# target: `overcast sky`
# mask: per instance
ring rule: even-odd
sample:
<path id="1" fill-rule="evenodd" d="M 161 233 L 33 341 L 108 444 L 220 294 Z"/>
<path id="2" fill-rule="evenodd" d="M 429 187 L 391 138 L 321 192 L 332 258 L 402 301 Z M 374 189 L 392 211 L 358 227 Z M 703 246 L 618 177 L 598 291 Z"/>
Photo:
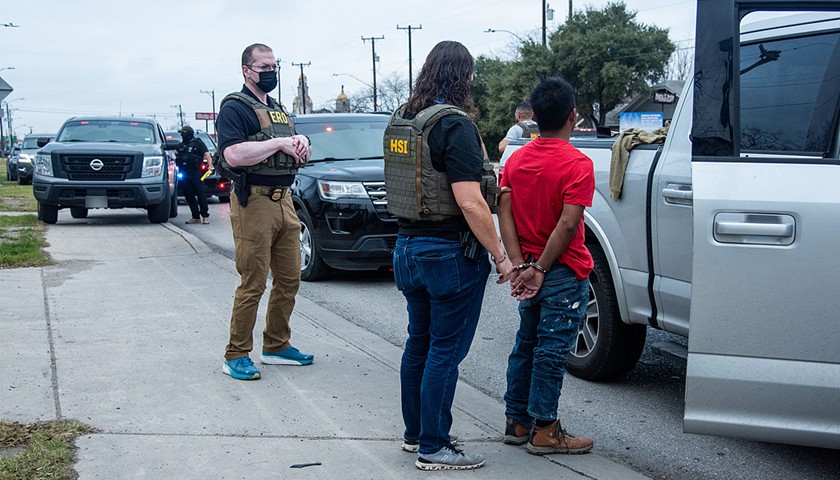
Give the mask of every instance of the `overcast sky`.
<path id="1" fill-rule="evenodd" d="M 215 91 L 216 107 L 226 93 L 241 89 L 240 57 L 245 46 L 257 42 L 268 44 L 281 60 L 281 90 L 284 104 L 290 109 L 300 68 L 291 64 L 312 62 L 304 69 L 315 108 L 332 108 L 343 84 L 349 96 L 372 83 L 371 43 L 361 37 L 385 37 L 376 41 L 377 81 L 395 72 L 408 76 L 408 33 L 395 27 L 423 26 L 412 32 L 413 74 L 415 78 L 429 50 L 440 40 L 457 40 L 474 54 L 509 56 L 515 37 L 507 33 L 483 33 L 489 28 L 509 31 L 518 36 L 540 38 L 542 0 L 380 0 L 358 1 L 316 0 L 300 1 L 230 0 L 125 2 L 109 0 L 40 1 L 36 0 L 3 0 L 0 23 L 11 23 L 20 27 L 0 27 L 0 70 L 0 76 L 15 89 L 5 100 L 10 102 L 15 130 L 20 136 L 29 132 L 55 132 L 66 118 L 75 115 L 122 115 L 155 116 L 167 130 L 178 124 L 178 104 L 183 109 L 187 123 L 204 130 L 206 122 L 195 119 L 195 112 L 212 112 L 211 96 L 200 91 Z M 638 11 L 638 21 L 670 29 L 670 38 L 680 47 L 691 47 L 694 36 L 695 0 L 627 0 L 628 9 Z M 568 17 L 568 2 L 548 2 L 556 16 L 548 24 L 549 32 Z M 607 0 L 575 1 L 574 10 L 605 5 Z"/>

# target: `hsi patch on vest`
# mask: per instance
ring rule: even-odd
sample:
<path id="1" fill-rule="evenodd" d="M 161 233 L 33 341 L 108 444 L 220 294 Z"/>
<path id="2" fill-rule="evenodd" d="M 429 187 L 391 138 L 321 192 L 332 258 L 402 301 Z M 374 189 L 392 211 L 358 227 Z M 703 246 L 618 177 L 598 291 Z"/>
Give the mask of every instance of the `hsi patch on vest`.
<path id="1" fill-rule="evenodd" d="M 386 139 L 387 144 L 386 147 L 391 154 L 403 156 L 409 156 L 409 138 L 401 138 L 390 138 Z"/>

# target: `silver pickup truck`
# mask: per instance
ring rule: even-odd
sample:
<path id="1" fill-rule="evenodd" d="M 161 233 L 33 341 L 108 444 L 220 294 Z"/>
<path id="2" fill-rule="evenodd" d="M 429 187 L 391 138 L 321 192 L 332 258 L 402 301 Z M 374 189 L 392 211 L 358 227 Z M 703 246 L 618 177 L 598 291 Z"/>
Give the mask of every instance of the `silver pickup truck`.
<path id="1" fill-rule="evenodd" d="M 631 151 L 619 200 L 610 199 L 611 148 L 616 138 L 573 138 L 571 142 L 593 160 L 597 186 L 593 206 L 585 211 L 587 245 L 593 254 L 592 305 L 567 366 L 570 373 L 590 381 L 613 377 L 633 369 L 643 349 L 648 326 L 688 337 L 687 344 L 662 347 L 687 359 L 684 431 L 840 449 L 840 298 L 836 287 L 840 274 L 837 240 L 840 235 L 840 12 L 839 2 L 778 2 L 709 0 L 698 3 L 695 75 L 682 94 L 664 145 L 643 145 Z M 745 13 L 775 6 L 787 14 Z M 521 143 L 510 144 L 500 166 Z M 804 5 L 810 12 L 792 13 Z"/>

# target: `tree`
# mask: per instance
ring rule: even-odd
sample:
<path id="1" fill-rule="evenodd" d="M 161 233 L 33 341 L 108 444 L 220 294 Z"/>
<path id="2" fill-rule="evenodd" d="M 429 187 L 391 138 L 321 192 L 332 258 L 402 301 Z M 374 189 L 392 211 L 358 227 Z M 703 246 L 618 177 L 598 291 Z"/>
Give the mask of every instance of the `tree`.
<path id="1" fill-rule="evenodd" d="M 677 48 L 672 55 L 666 68 L 663 80 L 688 80 L 692 71 L 694 59 L 693 48 L 687 48 Z"/>
<path id="2" fill-rule="evenodd" d="M 551 75 L 551 64 L 549 51 L 533 40 L 528 38 L 520 46 L 520 61 L 505 61 L 497 58 L 479 57 L 476 61 L 476 69 L 472 92 L 477 108 L 476 122 L 484 140 L 490 158 L 494 160 L 500 158 L 496 146 L 514 122 L 513 112 L 518 104 L 527 100 L 533 87 L 542 76 Z"/>
<path id="3" fill-rule="evenodd" d="M 408 100 L 409 87 L 407 78 L 395 72 L 390 74 L 377 83 L 377 107 L 378 111 L 385 111 L 392 112 Z M 373 112 L 373 91 L 372 87 L 368 87 L 349 95 L 351 112 Z"/>
<path id="4" fill-rule="evenodd" d="M 635 11 L 628 11 L 624 3 L 612 3 L 599 10 L 589 7 L 583 12 L 577 12 L 551 36 L 550 46 L 553 63 L 551 70 L 555 71 L 572 84 L 576 90 L 578 112 L 599 124 L 603 126 L 607 113 L 632 94 L 647 92 L 649 84 L 663 77 L 668 61 L 675 49 L 666 29 L 638 23 Z M 529 60 L 523 56 L 523 61 Z"/>

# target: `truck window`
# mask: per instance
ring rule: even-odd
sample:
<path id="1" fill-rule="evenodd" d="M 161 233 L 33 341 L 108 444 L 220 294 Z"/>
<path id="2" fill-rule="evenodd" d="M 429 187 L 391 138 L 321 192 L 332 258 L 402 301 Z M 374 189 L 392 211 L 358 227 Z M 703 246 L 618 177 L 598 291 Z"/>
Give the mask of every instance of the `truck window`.
<path id="1" fill-rule="evenodd" d="M 840 89 L 840 48 L 837 43 L 840 34 L 835 32 L 823 34 L 742 44 L 740 53 L 741 115 L 740 145 L 742 152 L 784 153 L 823 156 L 828 150 L 831 139 Z"/>

